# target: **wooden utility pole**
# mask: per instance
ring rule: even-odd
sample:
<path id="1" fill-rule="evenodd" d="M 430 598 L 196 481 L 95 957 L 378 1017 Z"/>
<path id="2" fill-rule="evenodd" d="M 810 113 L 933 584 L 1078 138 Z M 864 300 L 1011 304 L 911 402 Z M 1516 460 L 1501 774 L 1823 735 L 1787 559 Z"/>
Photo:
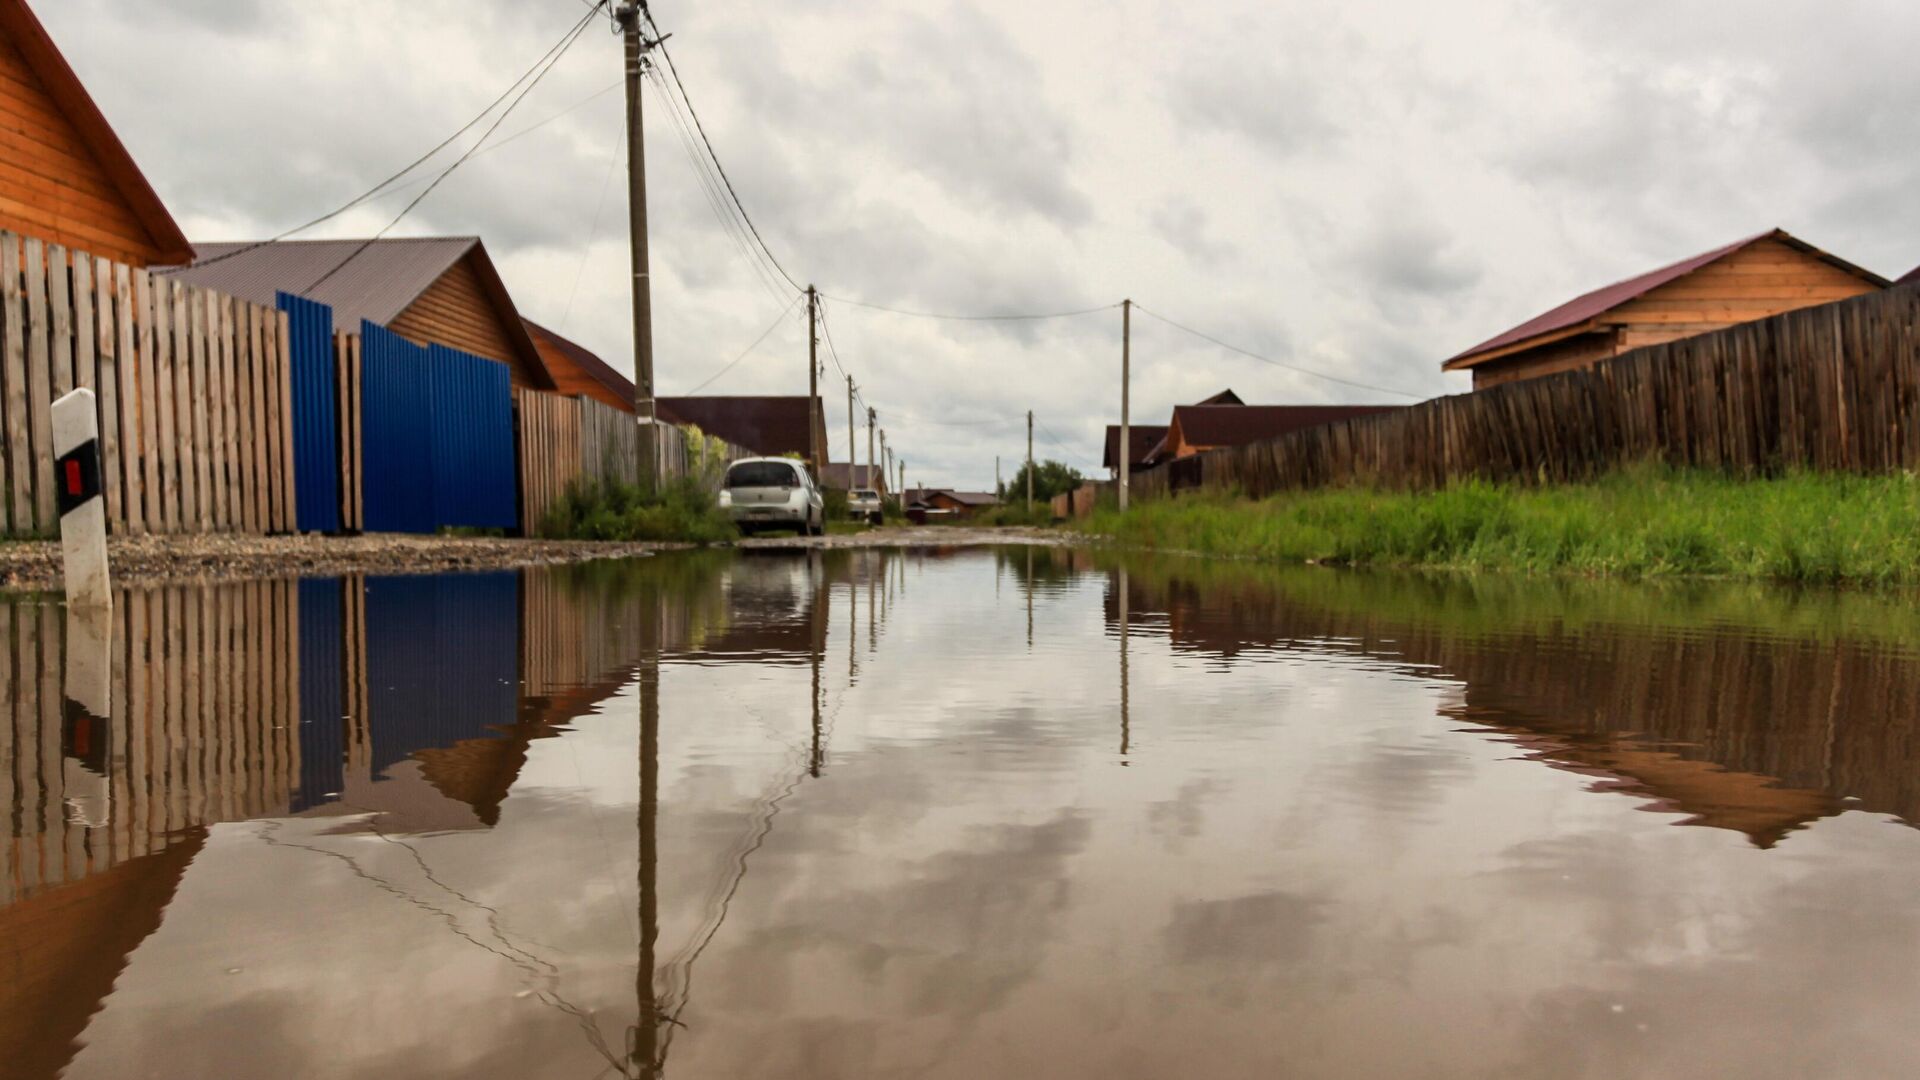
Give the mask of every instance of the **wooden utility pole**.
<path id="1" fill-rule="evenodd" d="M 867 461 L 868 469 L 866 478 L 868 486 L 876 488 L 876 494 L 881 485 L 875 479 L 875 434 L 876 412 L 871 406 L 867 410 L 868 456 Z"/>
<path id="2" fill-rule="evenodd" d="M 1033 507 L 1033 486 L 1034 478 L 1033 449 L 1033 414 L 1030 409 L 1027 414 L 1026 503 L 1026 509 L 1030 513 Z"/>
<path id="3" fill-rule="evenodd" d="M 809 377 L 808 432 L 809 458 L 817 479 L 820 475 L 824 447 L 820 444 L 824 425 L 819 416 L 818 373 L 817 347 L 819 342 L 817 326 L 818 297 L 816 288 L 809 284 L 807 291 L 809 327 Z"/>
<path id="4" fill-rule="evenodd" d="M 851 375 L 846 376 L 848 395 L 848 436 L 849 440 L 848 467 L 849 490 L 858 485 L 854 484 L 854 475 L 857 458 L 855 439 L 855 387 Z"/>
<path id="5" fill-rule="evenodd" d="M 1121 414 L 1118 457 L 1119 463 L 1118 508 L 1124 514 L 1129 505 L 1131 442 L 1130 437 L 1130 323 L 1131 300 L 1127 299 L 1123 301 L 1123 340 Z"/>
<path id="6" fill-rule="evenodd" d="M 655 388 L 651 332 L 650 279 L 643 116 L 641 82 L 645 53 L 658 43 L 644 40 L 640 23 L 642 4 L 633 0 L 620 6 L 614 14 L 623 34 L 629 177 L 629 200 L 636 419 L 643 429 L 639 447 L 642 485 L 657 484 L 657 438 L 652 426 L 655 420 Z"/>
<path id="7" fill-rule="evenodd" d="M 995 463 L 996 475 L 996 497 L 1003 497 L 1003 484 L 1000 455 L 996 455 Z"/>

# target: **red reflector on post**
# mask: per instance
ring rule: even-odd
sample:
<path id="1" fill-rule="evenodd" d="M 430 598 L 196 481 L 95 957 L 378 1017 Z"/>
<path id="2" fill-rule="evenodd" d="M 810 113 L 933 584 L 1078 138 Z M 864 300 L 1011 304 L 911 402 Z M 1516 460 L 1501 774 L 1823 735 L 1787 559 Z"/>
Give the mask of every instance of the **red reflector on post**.
<path id="1" fill-rule="evenodd" d="M 78 460 L 68 460 L 65 464 L 65 482 L 69 496 L 79 496 L 83 490 L 81 467 Z"/>

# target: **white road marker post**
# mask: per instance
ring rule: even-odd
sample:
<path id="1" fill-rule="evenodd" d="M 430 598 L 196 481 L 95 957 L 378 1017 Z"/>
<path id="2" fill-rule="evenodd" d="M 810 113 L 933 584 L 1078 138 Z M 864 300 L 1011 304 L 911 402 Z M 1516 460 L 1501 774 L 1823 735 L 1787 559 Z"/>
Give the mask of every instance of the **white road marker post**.
<path id="1" fill-rule="evenodd" d="M 84 608 L 107 612 L 111 610 L 104 499 L 98 445 L 98 422 L 95 396 L 92 391 L 81 387 L 61 397 L 52 404 L 56 496 L 59 513 L 65 589 L 69 609 Z"/>

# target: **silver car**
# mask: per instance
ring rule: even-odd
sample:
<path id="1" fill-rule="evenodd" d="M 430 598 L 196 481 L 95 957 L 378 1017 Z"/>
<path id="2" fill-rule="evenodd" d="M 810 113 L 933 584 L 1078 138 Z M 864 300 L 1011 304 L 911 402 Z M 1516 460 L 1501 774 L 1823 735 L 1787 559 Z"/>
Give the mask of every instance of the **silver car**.
<path id="1" fill-rule="evenodd" d="M 791 529 L 808 536 L 825 534 L 824 499 L 804 465 L 794 460 L 781 458 L 752 458 L 735 462 L 729 467 L 719 498 L 720 507 L 726 510 L 742 534 L 774 529 Z"/>
<path id="2" fill-rule="evenodd" d="M 850 519 L 877 526 L 883 523 L 883 513 L 881 499 L 877 490 L 854 488 L 848 494 L 848 510 Z"/>

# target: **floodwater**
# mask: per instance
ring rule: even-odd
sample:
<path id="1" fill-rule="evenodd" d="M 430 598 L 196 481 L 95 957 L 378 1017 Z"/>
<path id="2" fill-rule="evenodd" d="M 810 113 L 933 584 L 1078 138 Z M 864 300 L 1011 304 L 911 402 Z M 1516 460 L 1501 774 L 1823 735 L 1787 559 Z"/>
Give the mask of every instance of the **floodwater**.
<path id="1" fill-rule="evenodd" d="M 33 598 L 0 599 L 0 1073 L 8 1077 L 968 1077 L 1910 1077 L 1920 1069 L 1920 613 L 1906 597 L 1335 573 L 1042 549 L 677 556 L 519 574 L 229 584 L 123 592 L 109 626 L 88 626 Z"/>

